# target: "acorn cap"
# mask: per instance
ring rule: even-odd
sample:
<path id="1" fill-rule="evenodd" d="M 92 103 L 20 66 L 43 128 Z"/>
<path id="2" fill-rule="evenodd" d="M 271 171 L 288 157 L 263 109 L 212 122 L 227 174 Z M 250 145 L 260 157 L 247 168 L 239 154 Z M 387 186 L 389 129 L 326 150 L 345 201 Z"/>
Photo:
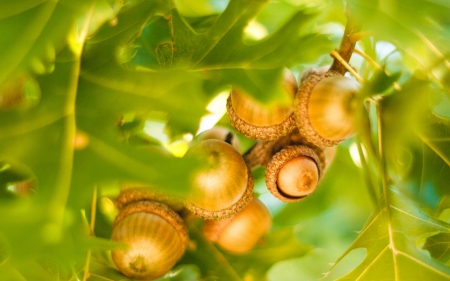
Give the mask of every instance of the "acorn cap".
<path id="1" fill-rule="evenodd" d="M 263 162 L 264 166 L 267 166 L 268 163 L 276 153 L 289 146 L 297 146 L 301 145 L 306 146 L 313 150 L 316 154 L 319 159 L 319 163 L 323 171 L 328 164 L 328 160 L 325 152 L 325 148 L 317 146 L 311 143 L 304 137 L 299 133 L 298 129 L 296 129 L 287 136 L 283 137 L 278 140 L 273 144 L 271 154 L 269 158 L 268 157 L 264 158 L 267 159 L 267 162 Z"/>
<path id="2" fill-rule="evenodd" d="M 177 211 L 182 210 L 183 206 L 182 200 L 163 192 L 159 189 L 154 188 L 147 186 L 143 186 L 139 184 L 127 183 L 121 183 L 121 191 L 118 197 L 116 198 L 115 203 L 118 209 L 121 209 L 128 204 L 136 202 L 145 200 L 159 202 L 169 206 L 172 210 Z"/>
<path id="3" fill-rule="evenodd" d="M 273 155 L 272 154 L 272 149 L 274 145 L 277 141 L 257 141 L 247 152 L 243 154 L 243 157 L 248 166 L 252 169 L 260 165 L 265 166 L 267 165 Z"/>
<path id="4" fill-rule="evenodd" d="M 247 94 L 233 88 L 227 101 L 227 110 L 231 125 L 240 133 L 249 138 L 261 140 L 274 140 L 282 136 L 287 134 L 295 128 L 295 122 L 293 114 L 292 105 L 288 106 L 267 106 L 260 103 Z M 297 84 L 294 77 L 290 71 L 286 70 L 284 73 L 284 89 L 293 99 L 297 89 Z"/>
<path id="5" fill-rule="evenodd" d="M 353 122 L 351 114 L 346 114 L 341 112 L 348 112 L 349 105 L 343 105 L 342 98 L 333 96 L 331 101 L 326 101 L 328 97 L 324 97 L 324 94 L 332 89 L 329 82 L 337 82 L 333 80 L 345 79 L 345 82 L 336 84 L 336 90 L 341 86 L 347 87 L 342 91 L 349 93 L 356 90 L 355 82 L 351 79 L 343 76 L 336 72 L 331 71 L 324 73 L 317 71 L 313 71 L 305 78 L 298 91 L 294 100 L 294 114 L 297 126 L 300 132 L 308 141 L 320 147 L 325 146 L 332 146 L 336 145 L 352 134 L 353 126 Z M 333 81 L 325 80 L 332 77 L 341 77 L 339 78 L 332 78 Z M 321 105 L 325 102 L 328 102 L 326 106 Z M 321 117 L 327 115 L 326 120 Z"/>
<path id="6" fill-rule="evenodd" d="M 247 137 L 252 139 L 263 140 L 274 140 L 282 136 L 286 135 L 295 128 L 295 121 L 293 112 L 288 115 L 281 123 L 270 126 L 263 126 L 253 125 L 248 123 L 239 117 L 234 111 L 230 95 L 227 101 L 227 108 L 229 119 L 231 124 L 238 132 Z"/>
<path id="7" fill-rule="evenodd" d="M 299 132 L 297 128 L 289 134 L 278 139 L 274 141 L 259 141 L 250 149 L 246 152 L 243 156 L 246 162 L 249 167 L 254 168 L 258 166 L 258 165 L 265 166 L 269 163 L 273 156 L 282 149 L 288 146 L 297 145 L 305 145 L 309 147 L 315 151 L 319 158 L 322 169 L 324 169 L 328 162 L 325 156 L 324 148 L 315 145 L 309 142 Z"/>
<path id="8" fill-rule="evenodd" d="M 265 176 L 267 188 L 275 197 L 285 202 L 295 202 L 300 200 L 310 194 L 314 191 L 322 176 L 322 166 L 319 158 L 312 148 L 302 145 L 297 146 L 289 146 L 276 153 L 267 166 Z M 297 195 L 290 195 L 282 191 L 279 186 L 280 182 L 280 171 L 284 170 L 284 167 L 288 169 L 287 173 L 293 173 L 295 177 L 293 180 L 289 179 L 288 178 L 287 183 L 294 186 L 287 186 L 290 192 L 296 192 Z M 298 163 L 297 159 L 302 160 Z M 297 186 L 300 181 L 301 185 Z"/>

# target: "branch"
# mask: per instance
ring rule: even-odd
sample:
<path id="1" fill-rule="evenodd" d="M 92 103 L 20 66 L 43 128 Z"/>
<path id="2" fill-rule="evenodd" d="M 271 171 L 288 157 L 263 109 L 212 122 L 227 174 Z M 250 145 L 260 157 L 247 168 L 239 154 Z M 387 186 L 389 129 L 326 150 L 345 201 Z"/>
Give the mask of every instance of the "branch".
<path id="1" fill-rule="evenodd" d="M 270 161 L 272 148 L 276 142 L 277 141 L 258 141 L 242 155 L 245 161 L 250 168 L 251 169 L 255 168 L 261 165 L 264 166 Z"/>
<path id="2" fill-rule="evenodd" d="M 360 29 L 360 25 L 356 21 L 351 15 L 350 11 L 347 9 L 346 13 L 347 15 L 347 22 L 342 40 L 338 52 L 341 57 L 347 62 L 349 62 L 353 52 L 356 43 L 360 37 L 358 34 Z M 347 70 L 345 66 L 335 58 L 334 59 L 333 63 L 328 71 L 333 71 L 338 72 L 343 75 L 345 74 Z"/>

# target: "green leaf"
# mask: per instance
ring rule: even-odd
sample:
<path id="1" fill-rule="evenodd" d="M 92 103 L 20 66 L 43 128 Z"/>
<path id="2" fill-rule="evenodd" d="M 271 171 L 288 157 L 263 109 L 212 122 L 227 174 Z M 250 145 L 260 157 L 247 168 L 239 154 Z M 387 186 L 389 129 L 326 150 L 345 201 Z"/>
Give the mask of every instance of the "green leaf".
<path id="1" fill-rule="evenodd" d="M 233 267 L 239 274 L 245 278 L 252 278 L 252 280 L 263 280 L 267 270 L 273 265 L 278 262 L 303 256 L 310 249 L 308 246 L 300 244 L 295 236 L 291 227 L 270 232 L 269 234 L 264 237 L 263 241 L 252 250 L 244 255 L 237 255 L 227 254 L 225 255 Z"/>
<path id="2" fill-rule="evenodd" d="M 363 248 L 367 249 L 367 255 L 363 262 L 348 274 L 338 280 L 378 280 L 382 279 L 393 280 L 415 280 L 419 279 L 450 280 L 450 268 L 432 259 L 424 252 L 418 249 L 416 244 L 423 235 L 434 232 L 450 230 L 450 225 L 433 219 L 421 211 L 418 205 L 392 188 L 380 203 L 379 207 L 372 215 L 351 247 L 344 253 L 343 257 L 354 249 Z"/>
<path id="3" fill-rule="evenodd" d="M 179 264 L 188 264 L 195 263 L 203 273 L 203 276 L 214 279 L 219 278 L 224 280 L 237 281 L 242 280 L 236 272 L 218 249 L 209 242 L 205 238 L 197 226 L 192 225 L 189 229 L 189 234 L 191 238 L 196 240 L 195 249 L 187 249 L 185 254 L 179 262 Z M 206 256 L 208 257 L 207 259 L 203 258 Z"/>
<path id="4" fill-rule="evenodd" d="M 75 45 L 78 43 L 74 40 L 79 35 L 70 33 L 76 28 L 77 22 L 83 15 L 96 5 L 97 0 L 89 0 L 77 1 L 76 5 L 69 1 L 45 1 L 41 0 L 11 1 L 3 1 L 0 5 L 0 28 L 1 32 L 0 47 L 0 53 L 2 53 L 2 67 L 0 71 L 0 85 L 8 78 L 26 71 L 30 71 L 40 74 L 51 71 L 57 53 L 67 44 Z"/>
<path id="5" fill-rule="evenodd" d="M 376 70 L 372 78 L 368 82 L 364 83 L 363 87 L 361 90 L 362 93 L 366 93 L 365 95 L 369 96 L 373 95 L 377 95 L 381 94 L 390 88 L 392 88 L 393 84 L 400 78 L 401 74 L 401 72 L 394 73 L 390 75 L 388 75 L 384 68 L 383 70 Z"/>
<path id="6" fill-rule="evenodd" d="M 421 123 L 419 123 L 419 129 L 418 133 L 423 142 L 433 150 L 448 165 L 450 165 L 450 153 L 448 149 L 449 145 L 450 137 L 450 119 L 446 118 L 440 118 L 428 111 L 429 112 L 425 112 L 424 117 Z"/>
<path id="7" fill-rule="evenodd" d="M 177 281 L 195 281 L 200 279 L 201 275 L 198 267 L 194 265 L 181 265 L 183 266 L 178 266 L 176 267 L 163 277 L 156 280 L 162 281 L 166 280 Z"/>
<path id="8" fill-rule="evenodd" d="M 175 9 L 172 12 L 171 22 L 173 30 L 171 34 L 174 48 L 173 55 L 173 67 L 188 68 L 199 70 L 212 70 L 215 75 L 226 79 L 218 79 L 219 84 L 233 84 L 243 89 L 259 100 L 265 102 L 282 101 L 286 98 L 282 88 L 281 73 L 281 68 L 300 62 L 306 63 L 312 61 L 320 55 L 320 50 L 331 49 L 330 41 L 324 36 L 310 31 L 307 27 L 317 14 L 310 14 L 303 10 L 298 12 L 278 30 L 260 42 L 249 44 L 243 43 L 243 32 L 250 20 L 254 18 L 259 10 L 265 5 L 267 1 L 248 1 L 232 0 L 224 11 L 206 32 L 198 33 L 191 28 Z"/>
<path id="9" fill-rule="evenodd" d="M 441 261 L 445 263 L 449 260 L 450 260 L 450 233 L 438 233 L 427 238 L 425 243 L 422 249 L 429 251 L 432 257 Z"/>
<path id="10" fill-rule="evenodd" d="M 428 206 L 435 210 L 438 206 L 438 205 L 442 198 L 443 200 L 445 195 L 450 195 L 450 192 L 448 188 L 448 176 L 447 176 L 450 171 L 450 166 L 443 160 L 439 154 L 438 154 L 426 144 L 424 144 L 422 150 L 423 167 L 422 168 L 421 179 L 420 192 L 423 198 L 424 202 L 428 203 Z"/>

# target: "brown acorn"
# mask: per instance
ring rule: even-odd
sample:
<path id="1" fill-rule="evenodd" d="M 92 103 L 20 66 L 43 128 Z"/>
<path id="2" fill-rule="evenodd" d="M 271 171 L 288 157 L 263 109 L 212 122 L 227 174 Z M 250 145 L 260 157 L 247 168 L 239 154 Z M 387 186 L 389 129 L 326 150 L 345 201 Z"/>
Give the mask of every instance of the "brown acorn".
<path id="1" fill-rule="evenodd" d="M 185 206 L 196 215 L 205 219 L 214 220 L 228 218 L 243 208 L 251 199 L 253 192 L 253 178 L 251 173 L 241 155 L 229 144 L 223 141 L 213 139 L 210 139 L 199 142 L 190 148 L 184 157 L 194 157 L 203 159 L 205 165 L 197 171 L 190 180 L 191 190 L 185 201 Z"/>
<path id="2" fill-rule="evenodd" d="M 268 190 L 276 197 L 282 201 L 287 202 L 293 202 L 298 201 L 314 192 L 322 176 L 322 167 L 321 160 L 313 149 L 305 145 L 296 145 L 292 146 L 288 146 L 277 152 L 269 162 L 266 169 L 265 177 Z"/>
<path id="3" fill-rule="evenodd" d="M 181 257 L 184 253 L 188 242 L 188 234 L 187 229 L 182 219 L 172 210 L 164 204 L 158 202 L 146 201 L 138 201 L 127 205 L 120 211 L 114 223 L 113 228 L 112 240 L 126 244 L 126 248 L 120 248 L 112 250 L 112 259 L 122 273 L 131 278 L 138 280 L 152 280 L 161 277 L 169 271 Z"/>
<path id="4" fill-rule="evenodd" d="M 310 142 L 320 147 L 325 146 L 333 146 L 351 136 L 355 133 L 355 126 L 354 122 L 355 118 L 356 94 L 359 90 L 360 86 L 356 81 L 351 78 L 342 76 L 339 73 L 330 71 L 324 73 L 319 71 L 312 71 L 303 81 L 296 95 L 294 102 L 294 108 L 296 124 L 301 134 Z"/>
<path id="5" fill-rule="evenodd" d="M 258 199 L 254 198 L 243 209 L 232 217 L 224 220 L 216 221 L 205 221 L 203 228 L 203 233 L 208 240 L 216 243 L 224 250 L 234 253 L 244 253 L 254 248 L 264 235 L 270 228 L 271 224 L 271 216 L 266 206 Z"/>
<path id="6" fill-rule="evenodd" d="M 233 88 L 227 101 L 227 110 L 231 125 L 240 133 L 249 138 L 261 140 L 274 140 L 291 132 L 295 127 L 295 122 L 293 114 L 292 105 L 282 106 L 267 106 L 262 104 L 255 100 L 249 95 L 235 88 Z M 294 77 L 290 71 L 286 70 L 284 73 L 284 88 L 286 92 L 293 99 L 297 89 L 297 84 Z"/>

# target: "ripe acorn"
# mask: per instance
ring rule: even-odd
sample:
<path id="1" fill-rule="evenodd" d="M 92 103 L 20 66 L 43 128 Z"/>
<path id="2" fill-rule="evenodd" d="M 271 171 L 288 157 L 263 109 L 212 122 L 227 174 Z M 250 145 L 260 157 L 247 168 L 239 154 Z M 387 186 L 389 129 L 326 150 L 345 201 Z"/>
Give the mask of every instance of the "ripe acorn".
<path id="1" fill-rule="evenodd" d="M 348 77 L 345 77 L 336 72 L 330 71 L 324 73 L 319 71 L 311 71 L 309 75 L 305 77 L 294 99 L 294 108 L 296 124 L 299 129 L 301 134 L 310 142 L 320 147 L 325 146 L 333 146 L 351 136 L 355 133 L 355 129 L 354 122 L 355 118 L 356 94 L 360 87 L 356 81 Z"/>
<path id="2" fill-rule="evenodd" d="M 232 217 L 224 220 L 216 221 L 205 221 L 203 228 L 203 233 L 207 239 L 218 244 L 224 250 L 235 253 L 245 253 L 252 249 L 261 239 L 270 228 L 271 224 L 271 217 L 269 212 L 265 205 L 260 200 L 253 198 L 243 209 Z"/>
<path id="3" fill-rule="evenodd" d="M 188 242 L 188 234 L 187 229 L 182 219 L 172 210 L 164 204 L 158 202 L 148 201 L 139 201 L 126 205 L 117 216 L 113 226 L 112 240 L 118 242 L 127 244 L 126 248 L 116 249 L 112 250 L 112 259 L 122 273 L 131 278 L 138 280 L 152 280 L 161 277 L 169 271 L 181 257 L 184 253 Z"/>
<path id="4" fill-rule="evenodd" d="M 227 101 L 227 110 L 231 125 L 240 133 L 249 138 L 261 140 L 274 140 L 291 132 L 295 127 L 295 122 L 292 109 L 292 105 L 282 106 L 266 106 L 255 100 L 246 93 L 234 88 L 233 88 Z M 297 89 L 297 84 L 294 77 L 290 71 L 286 70 L 284 73 L 284 88 L 287 94 L 293 99 Z"/>
<path id="5" fill-rule="evenodd" d="M 269 162 L 266 169 L 265 177 L 268 190 L 276 197 L 282 201 L 287 202 L 293 202 L 298 201 L 314 192 L 323 174 L 321 160 L 315 151 L 311 148 L 305 145 L 288 146 L 277 152 Z"/>
<path id="6" fill-rule="evenodd" d="M 227 218 L 238 212 L 250 201 L 253 191 L 253 178 L 250 170 L 247 166 L 241 155 L 229 144 L 223 141 L 213 139 L 209 139 L 200 142 L 191 147 L 184 157 L 198 157 L 203 160 L 205 165 L 196 171 L 190 180 L 191 189 L 185 201 L 185 206 L 196 215 L 205 219 L 214 220 Z"/>

